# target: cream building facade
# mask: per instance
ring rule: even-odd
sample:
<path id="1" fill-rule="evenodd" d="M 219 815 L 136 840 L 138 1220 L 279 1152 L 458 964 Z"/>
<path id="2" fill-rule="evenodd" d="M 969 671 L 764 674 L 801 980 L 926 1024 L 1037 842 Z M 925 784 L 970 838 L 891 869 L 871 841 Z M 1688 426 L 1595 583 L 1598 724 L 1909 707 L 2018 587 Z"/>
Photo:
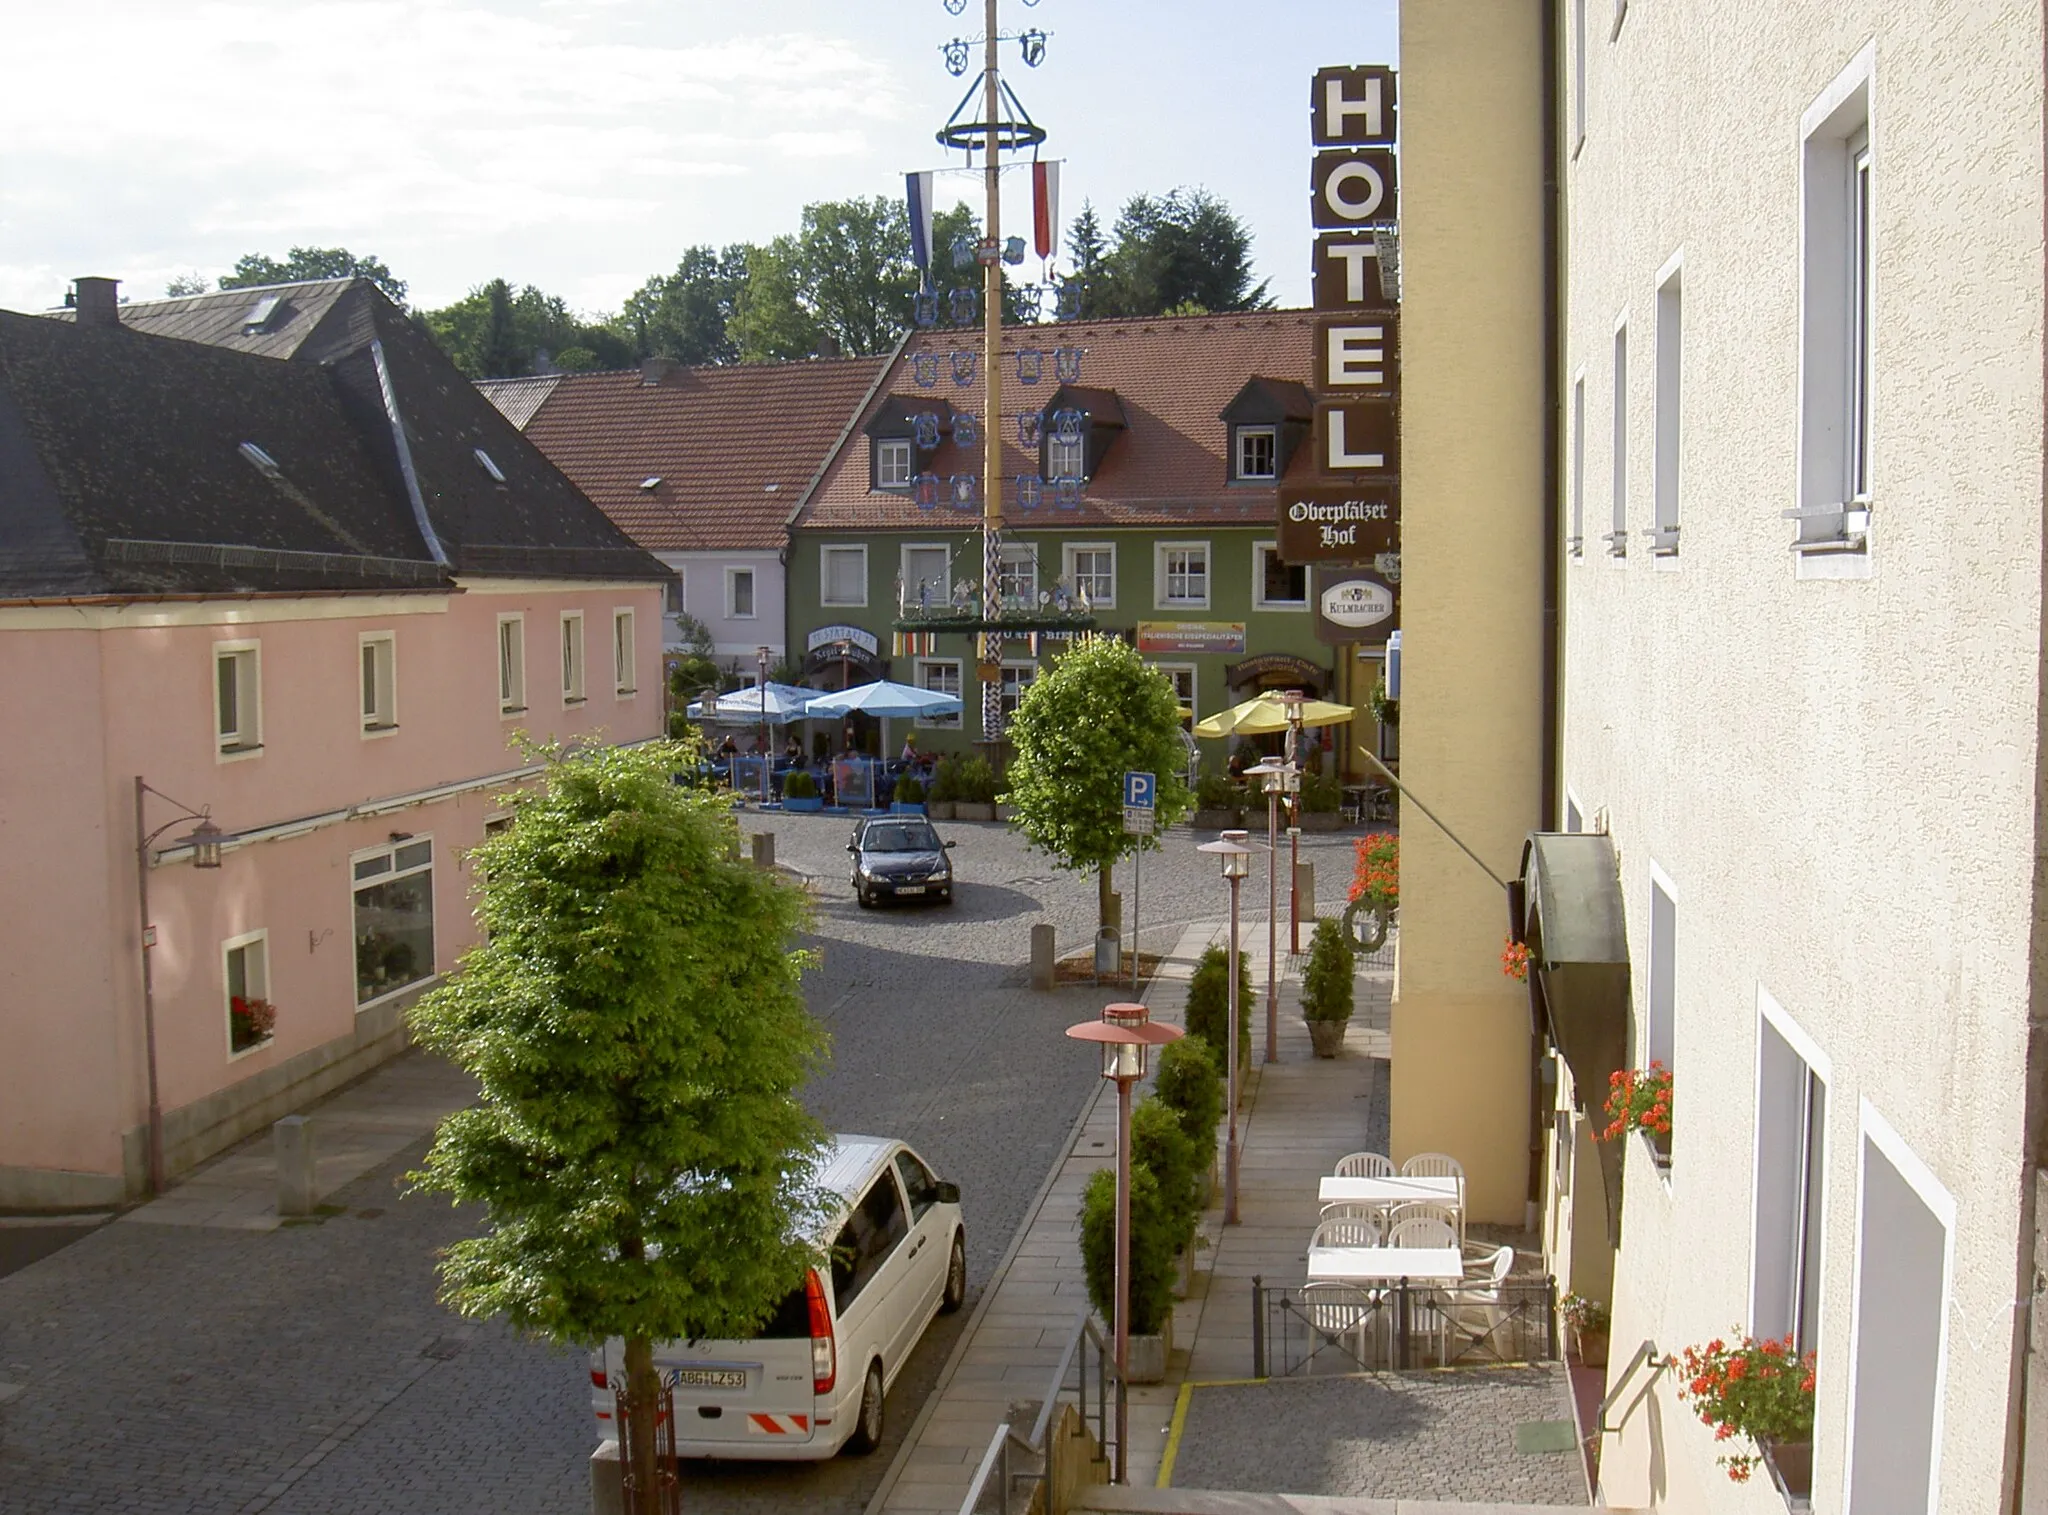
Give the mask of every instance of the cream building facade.
<path id="1" fill-rule="evenodd" d="M 1628 951 L 1629 1062 L 1670 1066 L 1675 1090 L 1668 1166 L 1645 1135 L 1626 1138 L 1618 1252 L 1612 1254 L 1613 1343 L 1600 1477 L 1614 1506 L 1757 1514 L 1786 1507 L 1768 1478 L 1731 1482 L 1711 1433 L 1678 1396 L 1678 1374 L 1638 1362 L 1731 1334 L 1792 1335 L 1817 1356 L 1812 1508 L 1862 1515 L 2048 1509 L 2048 1454 L 2028 1460 L 2032 1328 L 2041 1058 L 2029 1050 L 2043 997 L 2043 31 L 2041 6 L 1993 0 L 1920 7 L 1873 0 L 1555 0 L 1565 271 L 1560 417 L 1564 624 L 1562 785 L 1567 829 L 1606 831 L 1616 856 Z M 1587 1293 L 1605 1292 L 1607 1222 L 1589 1132 L 1561 1071 L 1546 1225 L 1554 1267 Z"/>

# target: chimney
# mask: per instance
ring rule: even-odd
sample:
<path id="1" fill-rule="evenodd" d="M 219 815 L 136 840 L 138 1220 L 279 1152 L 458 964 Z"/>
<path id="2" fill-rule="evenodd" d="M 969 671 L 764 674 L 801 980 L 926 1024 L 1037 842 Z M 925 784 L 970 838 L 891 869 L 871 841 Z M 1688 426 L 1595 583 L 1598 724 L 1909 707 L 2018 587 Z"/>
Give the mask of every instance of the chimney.
<path id="1" fill-rule="evenodd" d="M 644 357 L 641 361 L 641 382 L 643 386 L 659 386 L 665 383 L 667 379 L 677 366 L 674 360 L 666 357 Z"/>
<path id="2" fill-rule="evenodd" d="M 817 340 L 814 356 L 820 358 L 836 358 L 841 356 L 840 344 L 830 332 L 821 332 Z"/>
<path id="3" fill-rule="evenodd" d="M 80 326 L 119 326 L 118 280 L 104 277 L 80 277 L 74 280 L 75 321 Z"/>

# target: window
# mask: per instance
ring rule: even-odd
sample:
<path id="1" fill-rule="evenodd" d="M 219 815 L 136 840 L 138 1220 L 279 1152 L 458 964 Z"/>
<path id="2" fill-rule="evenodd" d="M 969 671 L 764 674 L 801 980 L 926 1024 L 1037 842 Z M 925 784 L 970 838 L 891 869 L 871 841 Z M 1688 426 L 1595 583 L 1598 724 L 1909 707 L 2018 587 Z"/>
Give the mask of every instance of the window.
<path id="1" fill-rule="evenodd" d="M 1658 286 L 1656 313 L 1654 443 L 1654 529 L 1650 532 L 1653 553 L 1670 558 L 1679 552 L 1680 472 L 1682 413 L 1682 273 L 1675 265 Z"/>
<path id="2" fill-rule="evenodd" d="M 864 607 L 867 603 L 867 548 L 863 545 L 827 546 L 821 549 L 822 604 L 830 606 Z"/>
<path id="3" fill-rule="evenodd" d="M 581 612 L 564 612 L 561 617 L 561 688 L 564 705 L 581 704 L 585 698 L 584 635 L 583 616 Z"/>
<path id="4" fill-rule="evenodd" d="M 999 575 L 999 592 L 1005 607 L 1035 607 L 1037 593 L 1036 548 L 1030 543 L 1010 542 L 1002 545 Z"/>
<path id="5" fill-rule="evenodd" d="M 901 549 L 901 577 L 905 604 L 938 605 L 950 599 L 949 549 L 943 545 L 907 545 Z"/>
<path id="6" fill-rule="evenodd" d="M 731 619 L 751 619 L 756 617 L 755 570 L 750 567 L 729 567 L 725 570 L 726 590 L 726 616 Z"/>
<path id="7" fill-rule="evenodd" d="M 1038 671 L 1036 664 L 1006 664 L 1001 665 L 999 680 L 999 705 L 1002 717 L 1006 721 L 1014 716 L 1026 691 L 1036 679 Z"/>
<path id="8" fill-rule="evenodd" d="M 258 642 L 221 642 L 214 645 L 217 752 L 224 759 L 255 754 L 261 750 L 260 689 L 260 648 Z"/>
<path id="9" fill-rule="evenodd" d="M 270 999 L 267 956 L 267 933 L 261 931 L 229 939 L 224 945 L 224 975 L 229 1053 L 231 1057 L 250 1051 L 270 1041 L 274 1035 L 275 1011 Z"/>
<path id="10" fill-rule="evenodd" d="M 1644 1031 L 1640 1060 L 1646 1066 L 1654 1063 L 1675 1074 L 1675 885 L 1652 863 L 1651 868 L 1651 902 Z M 1660 1144 L 1664 1155 L 1669 1157 L 1669 1139 Z"/>
<path id="11" fill-rule="evenodd" d="M 1115 547 L 1107 544 L 1069 544 L 1064 549 L 1065 575 L 1076 597 L 1085 595 L 1091 605 L 1097 608 L 1115 608 Z"/>
<path id="12" fill-rule="evenodd" d="M 1582 558 L 1584 549 L 1585 453 L 1586 426 L 1585 411 L 1585 380 L 1582 372 L 1574 378 L 1572 395 L 1571 430 L 1571 525 L 1566 549 L 1573 558 Z"/>
<path id="13" fill-rule="evenodd" d="M 1277 430 L 1271 426 L 1241 426 L 1236 429 L 1235 477 L 1241 480 L 1271 480 L 1277 475 Z"/>
<path id="14" fill-rule="evenodd" d="M 835 1305 L 841 1316 L 877 1273 L 908 1232 L 909 1222 L 893 1175 L 885 1170 L 852 1212 L 835 1239 L 831 1259 Z"/>
<path id="15" fill-rule="evenodd" d="M 962 662 L 957 659 L 920 659 L 916 665 L 917 687 L 958 697 L 962 692 Z M 916 717 L 917 726 L 930 729 L 960 729 L 962 722 L 961 714 L 957 712 L 949 715 Z"/>
<path id="16" fill-rule="evenodd" d="M 1801 402 L 1797 509 L 1787 512 L 1797 523 L 1795 546 L 1808 554 L 1862 554 L 1867 544 L 1872 482 L 1870 443 L 1874 345 L 1873 316 L 1873 161 L 1870 122 L 1871 47 L 1867 47 L 1808 110 L 1802 122 Z M 1839 564 L 1840 571 L 1859 573 L 1867 570 L 1852 562 Z M 1830 571 L 1816 563 L 1812 572 Z"/>
<path id="17" fill-rule="evenodd" d="M 1624 322 L 1615 327 L 1613 354 L 1612 471 L 1612 506 L 1611 529 L 1607 538 L 1610 556 L 1625 559 L 1627 548 L 1628 373 L 1627 327 Z"/>
<path id="18" fill-rule="evenodd" d="M 634 612 L 629 608 L 615 608 L 612 619 L 613 629 L 612 644 L 615 698 L 627 698 L 637 694 L 637 682 L 635 665 L 635 645 Z"/>
<path id="19" fill-rule="evenodd" d="M 1306 609 L 1308 600 L 1308 570 L 1306 565 L 1289 565 L 1280 556 L 1275 543 L 1263 542 L 1254 545 L 1254 605 L 1259 609 Z"/>
<path id="20" fill-rule="evenodd" d="M 875 443 L 875 488 L 880 489 L 908 489 L 912 483 L 914 467 L 911 441 L 907 439 L 878 439 Z"/>
<path id="21" fill-rule="evenodd" d="M 365 633 L 359 638 L 362 730 L 365 736 L 387 733 L 396 729 L 395 635 L 387 633 Z"/>
<path id="22" fill-rule="evenodd" d="M 1166 543 L 1158 544 L 1156 600 L 1159 607 L 1207 608 L 1209 602 L 1209 560 L 1208 543 Z"/>
<path id="23" fill-rule="evenodd" d="M 921 1161 L 906 1151 L 896 1156 L 896 1166 L 905 1192 L 908 1197 L 913 1221 L 920 1219 L 938 1200 L 938 1182 Z"/>
<path id="24" fill-rule="evenodd" d="M 1183 711 L 1182 726 L 1191 729 L 1194 720 L 1199 713 L 1196 701 L 1197 683 L 1197 669 L 1191 665 L 1151 665 L 1168 678 L 1173 688 L 1176 700 Z"/>
<path id="25" fill-rule="evenodd" d="M 1085 478 L 1085 434 L 1067 441 L 1049 433 L 1046 441 L 1047 475 L 1048 479 L 1071 478 Z"/>
<path id="26" fill-rule="evenodd" d="M 498 616 L 498 659 L 501 715 L 523 714 L 526 709 L 524 666 L 524 632 L 522 615 L 512 614 Z"/>
<path id="27" fill-rule="evenodd" d="M 1759 991 L 1751 1332 L 1766 1337 L 1792 1336 L 1800 1352 L 1817 1348 L 1826 1140 L 1826 1082 L 1816 1067 L 1820 1056 L 1766 993 Z"/>
<path id="28" fill-rule="evenodd" d="M 664 609 L 668 615 L 680 615 L 687 612 L 685 581 L 681 571 L 667 581 L 664 587 Z"/>
<path id="29" fill-rule="evenodd" d="M 358 1007 L 431 977 L 435 973 L 432 841 L 401 836 L 390 845 L 352 854 L 353 920 L 356 948 L 356 992 Z"/>
<path id="30" fill-rule="evenodd" d="M 1956 1215 L 1954 1200 L 1869 1103 L 1863 1101 L 1861 1145 L 1848 1465 L 1850 1511 L 1932 1511 L 1937 1509 L 1937 1438 L 1949 1305 L 1952 1236 Z"/>

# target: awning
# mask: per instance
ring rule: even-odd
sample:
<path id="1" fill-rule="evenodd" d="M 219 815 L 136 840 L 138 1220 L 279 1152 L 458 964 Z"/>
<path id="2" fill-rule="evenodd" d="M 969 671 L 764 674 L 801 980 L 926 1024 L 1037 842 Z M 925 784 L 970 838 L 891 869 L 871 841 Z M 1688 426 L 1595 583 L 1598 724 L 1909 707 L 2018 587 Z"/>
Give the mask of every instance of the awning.
<path id="1" fill-rule="evenodd" d="M 1527 837 L 1522 862 L 1518 928 L 1528 948 L 1550 1037 L 1573 1074 L 1578 1107 L 1598 1129 L 1605 1125 L 1604 1109 L 1612 1074 L 1627 1064 L 1630 1017 L 1630 972 L 1617 859 L 1610 836 L 1599 833 L 1538 833 Z M 1622 1144 L 1597 1142 L 1607 1203 L 1610 1243 L 1619 1247 Z"/>

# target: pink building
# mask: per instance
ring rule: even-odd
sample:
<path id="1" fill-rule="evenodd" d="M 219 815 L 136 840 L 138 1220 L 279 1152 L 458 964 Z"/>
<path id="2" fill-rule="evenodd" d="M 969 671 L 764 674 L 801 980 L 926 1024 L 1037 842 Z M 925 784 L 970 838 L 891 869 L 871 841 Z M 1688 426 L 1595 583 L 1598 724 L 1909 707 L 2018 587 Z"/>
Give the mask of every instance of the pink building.
<path id="1" fill-rule="evenodd" d="M 0 1207 L 106 1206 L 147 1189 L 154 1088 L 164 1173 L 175 1175 L 403 1049 L 405 1009 L 475 941 L 466 851 L 509 812 L 505 796 L 533 772 L 519 739 L 632 742 L 661 734 L 660 630 L 666 569 L 623 536 L 370 285 L 354 282 L 249 292 L 120 308 L 110 281 L 80 280 L 75 323 L 0 313 L 0 773 Z M 230 336 L 280 320 L 302 322 L 300 341 L 251 352 L 145 334 L 166 319 L 218 318 L 227 305 Z M 192 844 L 189 809 L 219 828 L 219 865 Z"/>

